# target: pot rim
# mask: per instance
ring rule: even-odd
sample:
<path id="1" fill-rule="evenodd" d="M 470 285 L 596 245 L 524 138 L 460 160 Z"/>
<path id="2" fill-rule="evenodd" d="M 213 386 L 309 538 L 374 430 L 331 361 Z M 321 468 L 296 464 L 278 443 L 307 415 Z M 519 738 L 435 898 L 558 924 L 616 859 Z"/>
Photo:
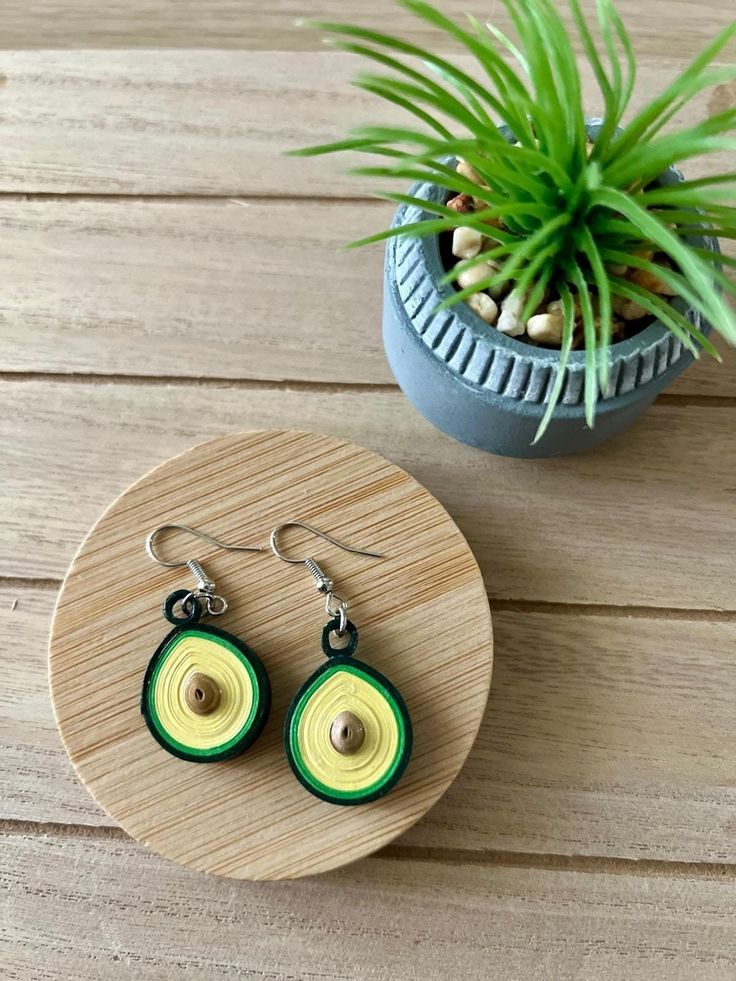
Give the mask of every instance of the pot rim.
<path id="1" fill-rule="evenodd" d="M 671 330 L 658 319 L 654 319 L 649 325 L 627 338 L 611 343 L 608 348 L 612 362 L 642 348 L 647 348 L 666 337 L 675 337 Z M 499 345 L 525 357 L 545 363 L 557 363 L 561 357 L 559 349 L 534 345 L 494 329 L 493 337 Z M 451 283 L 440 283 L 447 270 L 441 258 L 438 235 L 432 235 L 423 240 L 426 244 L 425 253 L 429 272 L 433 279 L 434 286 L 442 300 L 452 295 L 456 291 Z M 463 301 L 450 308 L 460 316 L 477 336 L 487 338 L 492 325 L 487 324 Z M 585 348 L 580 348 L 569 352 L 567 365 L 585 365 Z M 671 298 L 671 305 L 684 316 L 696 312 L 678 296 Z M 706 235 L 692 239 L 693 243 L 709 248 L 716 253 L 721 250 L 717 247 L 713 248 L 711 243 L 716 240 Z M 706 333 L 711 329 L 698 317 L 698 327 Z M 444 197 L 444 189 L 438 188 L 441 192 Z M 433 189 L 438 185 L 428 185 Z"/>

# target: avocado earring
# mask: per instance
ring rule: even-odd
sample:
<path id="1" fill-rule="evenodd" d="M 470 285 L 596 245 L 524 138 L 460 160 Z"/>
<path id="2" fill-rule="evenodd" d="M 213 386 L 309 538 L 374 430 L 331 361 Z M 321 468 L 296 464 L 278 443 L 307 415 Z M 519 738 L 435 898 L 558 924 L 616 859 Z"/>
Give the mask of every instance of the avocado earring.
<path id="1" fill-rule="evenodd" d="M 249 647 L 232 634 L 199 622 L 202 615 L 219 616 L 228 610 L 228 602 L 215 592 L 215 585 L 196 559 L 174 562 L 163 561 L 153 548 L 156 536 L 166 529 L 179 529 L 222 549 L 260 552 L 262 548 L 225 544 L 185 525 L 167 524 L 155 529 L 146 538 L 145 549 L 152 560 L 167 568 L 188 567 L 197 582 L 193 590 L 177 589 L 168 596 L 163 605 L 163 615 L 174 627 L 162 641 L 151 659 L 144 677 L 141 700 L 141 711 L 151 734 L 166 751 L 184 760 L 201 763 L 214 762 L 230 758 L 248 748 L 262 731 L 269 713 L 271 696 L 269 679 L 261 661 Z"/>
<path id="2" fill-rule="evenodd" d="M 284 736 L 287 759 L 297 779 L 313 795 L 334 804 L 355 805 L 375 800 L 385 794 L 396 784 L 408 764 L 412 747 L 412 725 L 404 700 L 395 687 L 382 674 L 353 656 L 358 644 L 358 630 L 347 617 L 347 602 L 333 591 L 333 582 L 312 558 L 289 558 L 279 549 L 278 536 L 286 527 L 299 527 L 348 552 L 376 558 L 383 558 L 377 553 L 348 546 L 300 521 L 289 521 L 273 529 L 269 540 L 273 553 L 284 562 L 304 565 L 316 580 L 317 590 L 326 596 L 325 609 L 330 618 L 322 630 L 321 645 L 328 662 L 316 669 L 296 694 L 287 713 Z M 332 646 L 332 636 L 348 639 L 342 648 Z"/>

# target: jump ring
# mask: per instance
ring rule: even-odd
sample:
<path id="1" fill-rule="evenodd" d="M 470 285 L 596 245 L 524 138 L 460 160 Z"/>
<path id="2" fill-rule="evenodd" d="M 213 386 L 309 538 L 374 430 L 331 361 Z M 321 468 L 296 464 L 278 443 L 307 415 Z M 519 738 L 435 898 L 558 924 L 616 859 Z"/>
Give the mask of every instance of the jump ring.
<path id="1" fill-rule="evenodd" d="M 182 589 L 173 592 L 165 599 L 163 610 L 165 618 L 175 626 L 183 626 L 192 624 L 197 622 L 201 615 L 201 607 L 196 596 L 190 592 Z M 177 616 L 174 611 L 177 604 L 180 605 L 183 616 Z"/>
<path id="2" fill-rule="evenodd" d="M 206 608 L 209 615 L 218 616 L 224 614 L 227 610 L 229 605 L 227 601 L 223 596 L 215 594 L 206 594 Z"/>
<path id="3" fill-rule="evenodd" d="M 323 629 L 322 636 L 322 648 L 326 657 L 351 657 L 357 648 L 358 640 L 358 630 L 352 622 L 346 619 L 345 628 L 348 634 L 348 642 L 343 648 L 334 648 L 330 641 L 330 636 L 333 632 L 338 633 L 339 619 L 337 615 L 334 618 L 326 623 Z"/>

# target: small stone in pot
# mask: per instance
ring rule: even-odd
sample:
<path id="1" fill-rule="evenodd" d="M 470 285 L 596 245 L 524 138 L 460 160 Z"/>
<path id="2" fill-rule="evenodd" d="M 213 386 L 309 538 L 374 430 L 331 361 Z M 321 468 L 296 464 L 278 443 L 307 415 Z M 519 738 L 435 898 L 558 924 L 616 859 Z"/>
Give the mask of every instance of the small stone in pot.
<path id="1" fill-rule="evenodd" d="M 487 293 L 497 300 L 505 295 L 509 288 L 509 281 L 503 281 L 487 288 Z M 485 260 L 485 261 L 491 272 L 495 273 L 499 272 L 501 268 L 500 264 L 492 260 Z M 484 246 L 488 246 L 491 244 L 495 245 L 496 243 L 492 243 L 487 239 Z"/>
<path id="2" fill-rule="evenodd" d="M 491 260 L 486 260 L 460 273 L 458 277 L 458 285 L 463 289 L 477 284 L 489 276 L 498 272 L 501 268 L 499 264 Z M 483 289 L 487 290 L 490 296 L 497 300 L 505 294 L 508 288 L 508 282 L 501 282 L 490 286 L 484 286 Z"/>
<path id="3" fill-rule="evenodd" d="M 463 289 L 477 285 L 481 283 L 490 276 L 497 272 L 498 268 L 495 263 L 482 261 L 460 272 L 457 281 L 460 288 Z M 488 288 L 484 286 L 480 288 Z"/>
<path id="4" fill-rule="evenodd" d="M 470 195 L 462 193 L 448 200 L 447 207 L 460 213 L 467 213 L 473 211 L 473 199 Z"/>
<path id="5" fill-rule="evenodd" d="M 648 312 L 646 309 L 634 301 L 620 296 L 616 296 L 612 298 L 612 308 L 619 316 L 625 320 L 637 320 L 647 316 Z"/>
<path id="6" fill-rule="evenodd" d="M 505 300 L 502 305 L 500 316 L 496 325 L 499 331 L 510 336 L 522 336 L 525 332 L 525 325 L 520 318 L 520 314 L 527 296 L 513 291 Z"/>
<path id="7" fill-rule="evenodd" d="M 572 297 L 575 323 L 578 324 L 582 322 L 582 312 L 579 294 L 574 294 Z M 547 312 L 550 313 L 560 314 L 564 319 L 564 306 L 562 300 L 558 299 L 551 302 L 547 305 Z M 596 302 L 595 298 L 591 298 L 594 308 Z"/>
<path id="8" fill-rule="evenodd" d="M 456 171 L 462 176 L 480 186 L 485 186 L 480 176 L 470 164 L 463 160 L 459 160 L 456 167 Z"/>
<path id="9" fill-rule="evenodd" d="M 533 316 L 527 321 L 526 328 L 529 337 L 538 343 L 553 345 L 561 345 L 564 322 L 564 315 L 559 312 L 548 312 Z"/>
<path id="10" fill-rule="evenodd" d="M 676 294 L 675 290 L 649 271 L 638 268 L 633 270 L 628 278 L 633 283 L 647 290 L 661 295 L 672 296 Z"/>
<path id="11" fill-rule="evenodd" d="M 483 320 L 489 324 L 494 324 L 498 316 L 498 308 L 494 300 L 484 292 L 479 292 L 468 297 L 466 302 L 471 309 Z"/>
<path id="12" fill-rule="evenodd" d="M 459 258 L 471 258 L 475 256 L 480 252 L 483 242 L 483 237 L 481 233 L 472 228 L 466 227 L 458 227 L 453 231 L 452 248 L 453 255 Z"/>
<path id="13" fill-rule="evenodd" d="M 464 161 L 460 160 L 457 165 L 456 170 L 459 174 L 484 189 L 488 190 L 488 185 L 484 183 L 480 176 L 471 165 Z M 491 204 L 479 197 L 475 196 L 472 199 L 472 203 L 475 210 L 483 210 L 489 208 Z"/>

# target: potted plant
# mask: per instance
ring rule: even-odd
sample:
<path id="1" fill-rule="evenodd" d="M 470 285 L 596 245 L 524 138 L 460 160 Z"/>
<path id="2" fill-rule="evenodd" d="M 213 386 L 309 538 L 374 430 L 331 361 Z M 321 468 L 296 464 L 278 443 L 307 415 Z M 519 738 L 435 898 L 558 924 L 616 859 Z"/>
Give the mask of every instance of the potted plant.
<path id="1" fill-rule="evenodd" d="M 352 245 L 386 240 L 384 338 L 388 360 L 402 389 L 421 412 L 442 430 L 471 445 L 511 456 L 546 456 L 577 452 L 600 443 L 628 426 L 702 350 L 719 357 L 708 337 L 711 329 L 736 342 L 736 318 L 722 294 L 736 291 L 721 269 L 736 262 L 720 255 L 717 238 L 736 238 L 736 208 L 726 203 L 736 181 L 734 172 L 686 181 L 673 165 L 705 153 L 735 149 L 736 109 L 730 108 L 688 128 L 665 127 L 686 102 L 705 89 L 736 77 L 736 68 L 711 65 L 736 32 L 734 21 L 661 93 L 623 123 L 635 83 L 636 61 L 628 35 L 610 0 L 598 0 L 598 41 L 575 0 L 570 0 L 572 20 L 603 97 L 603 118 L 587 118 L 571 35 L 551 0 L 503 0 L 515 30 L 515 40 L 471 17 L 461 25 L 421 0 L 400 0 L 402 6 L 444 33 L 474 58 L 472 69 L 386 33 L 345 24 L 313 22 L 338 49 L 360 55 L 381 69 L 358 76 L 354 84 L 400 107 L 414 119 L 409 127 L 363 126 L 341 141 L 295 152 L 309 155 L 348 150 L 374 155 L 376 162 L 351 171 L 361 175 L 415 182 L 408 193 L 378 193 L 399 205 L 391 227 Z"/>

